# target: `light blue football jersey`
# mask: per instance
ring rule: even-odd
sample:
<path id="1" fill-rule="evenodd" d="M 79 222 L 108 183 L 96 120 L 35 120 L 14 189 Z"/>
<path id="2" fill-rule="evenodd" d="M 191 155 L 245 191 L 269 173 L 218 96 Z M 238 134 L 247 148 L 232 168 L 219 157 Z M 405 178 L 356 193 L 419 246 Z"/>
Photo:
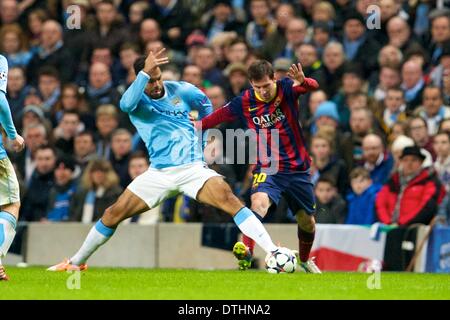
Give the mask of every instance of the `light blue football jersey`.
<path id="1" fill-rule="evenodd" d="M 131 121 L 146 145 L 150 159 L 150 167 L 158 169 L 182 165 L 200 161 L 204 161 L 202 152 L 206 142 L 206 132 L 201 136 L 194 128 L 189 118 L 189 113 L 193 110 L 198 110 L 199 120 L 212 112 L 212 105 L 208 98 L 200 89 L 189 83 L 181 81 L 163 81 L 165 91 L 164 96 L 158 99 L 151 99 L 144 91 L 150 78 L 145 72 L 141 71 L 122 97 L 120 103 L 121 110 L 128 113 Z"/>
<path id="2" fill-rule="evenodd" d="M 9 139 L 14 139 L 17 135 L 15 127 L 12 118 L 10 109 L 9 104 L 6 97 L 6 93 L 8 72 L 8 63 L 6 58 L 2 55 L 0 55 L 0 124 L 5 131 Z M 3 159 L 7 157 L 7 154 L 4 147 L 2 139 L 0 139 L 0 159 Z"/>

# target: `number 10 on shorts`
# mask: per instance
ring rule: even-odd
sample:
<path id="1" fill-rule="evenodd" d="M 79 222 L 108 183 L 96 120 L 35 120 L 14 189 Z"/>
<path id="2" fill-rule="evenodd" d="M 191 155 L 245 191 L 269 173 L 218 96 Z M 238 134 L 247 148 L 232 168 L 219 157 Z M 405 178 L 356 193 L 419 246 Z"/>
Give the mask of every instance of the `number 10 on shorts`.
<path id="1" fill-rule="evenodd" d="M 254 173 L 253 186 L 257 186 L 260 183 L 262 183 L 266 181 L 267 175 L 266 173 L 256 173 L 255 175 Z"/>

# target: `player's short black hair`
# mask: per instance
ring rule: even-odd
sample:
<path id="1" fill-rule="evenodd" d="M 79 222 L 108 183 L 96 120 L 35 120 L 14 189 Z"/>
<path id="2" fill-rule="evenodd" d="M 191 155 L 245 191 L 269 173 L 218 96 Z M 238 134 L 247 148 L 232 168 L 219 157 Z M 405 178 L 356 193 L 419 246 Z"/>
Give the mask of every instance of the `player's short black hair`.
<path id="1" fill-rule="evenodd" d="M 135 71 L 136 76 L 137 74 L 143 69 L 145 65 L 145 61 L 147 57 L 148 56 L 144 55 L 136 59 L 133 66 Z"/>
<path id="2" fill-rule="evenodd" d="M 257 60 L 252 63 L 248 69 L 248 72 L 247 72 L 249 80 L 253 81 L 256 80 L 260 80 L 267 76 L 271 79 L 274 79 L 274 70 L 272 66 L 268 61 L 264 60 Z"/>

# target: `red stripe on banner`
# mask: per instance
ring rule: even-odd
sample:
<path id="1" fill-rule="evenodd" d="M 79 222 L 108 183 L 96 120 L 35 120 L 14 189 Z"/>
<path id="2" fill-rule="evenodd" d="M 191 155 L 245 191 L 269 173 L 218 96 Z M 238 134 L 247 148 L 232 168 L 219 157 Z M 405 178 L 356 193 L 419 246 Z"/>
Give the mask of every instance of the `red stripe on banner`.
<path id="1" fill-rule="evenodd" d="M 318 249 L 311 252 L 310 257 L 316 257 L 315 261 L 317 265 L 321 270 L 330 271 L 357 271 L 361 263 L 367 261 L 367 258 L 360 257 L 332 249 L 322 247 Z"/>

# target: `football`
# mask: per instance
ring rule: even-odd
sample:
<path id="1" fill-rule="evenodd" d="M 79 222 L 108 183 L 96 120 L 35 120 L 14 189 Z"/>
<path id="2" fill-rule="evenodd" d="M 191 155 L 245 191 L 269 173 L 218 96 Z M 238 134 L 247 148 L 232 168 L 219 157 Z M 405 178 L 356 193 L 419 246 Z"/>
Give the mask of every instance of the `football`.
<path id="1" fill-rule="evenodd" d="M 265 260 L 266 268 L 269 273 L 292 273 L 296 270 L 297 260 L 295 255 L 289 248 L 280 247 L 275 251 L 267 254 Z"/>

